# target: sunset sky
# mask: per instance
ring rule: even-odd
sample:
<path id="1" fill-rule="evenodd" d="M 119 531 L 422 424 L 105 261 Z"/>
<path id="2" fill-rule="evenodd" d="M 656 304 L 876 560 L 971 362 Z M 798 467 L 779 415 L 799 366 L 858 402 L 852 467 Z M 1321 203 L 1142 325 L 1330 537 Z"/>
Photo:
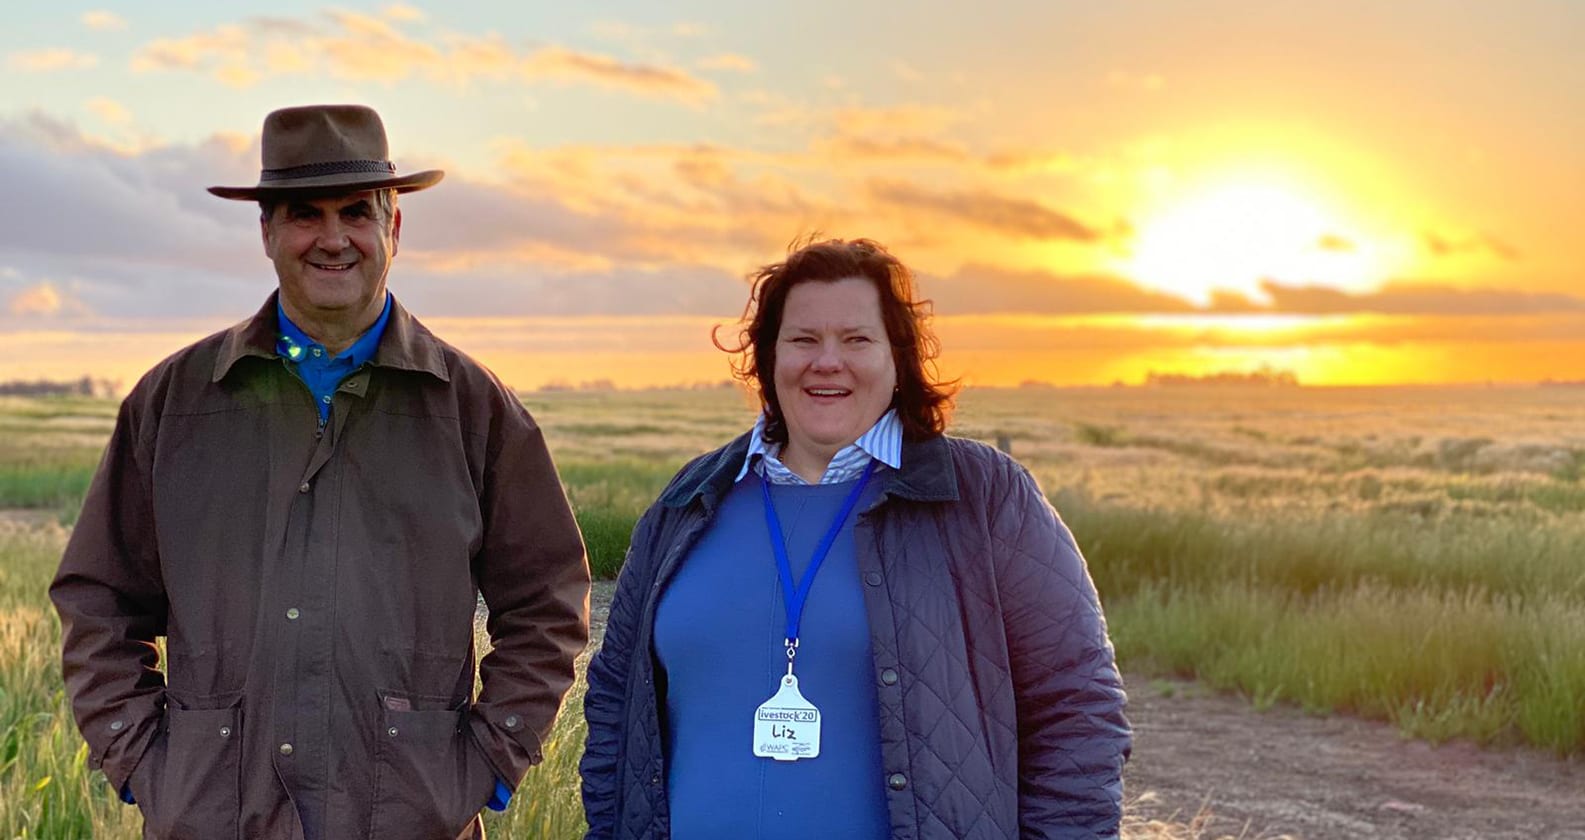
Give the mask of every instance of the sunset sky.
<path id="1" fill-rule="evenodd" d="M 914 267 L 936 308 L 945 371 L 975 384 L 1140 382 L 1146 374 L 1289 369 L 1308 385 L 1585 379 L 1585 7 L 1569 0 L 1258 2 L 860 2 L 346 3 L 330 6 L 287 0 L 275 3 L 22 3 L 0 34 L 0 356 L 0 379 L 105 375 L 125 383 L 176 348 L 252 314 L 274 284 L 252 205 L 210 197 L 205 186 L 256 183 L 262 116 L 275 107 L 316 102 L 367 102 L 383 114 L 399 169 L 445 168 L 441 186 L 403 198 L 404 230 L 390 288 L 433 329 L 522 387 L 605 378 L 626 386 L 725 379 L 729 369 L 708 335 L 743 309 L 746 273 L 807 233 L 878 238 Z"/>

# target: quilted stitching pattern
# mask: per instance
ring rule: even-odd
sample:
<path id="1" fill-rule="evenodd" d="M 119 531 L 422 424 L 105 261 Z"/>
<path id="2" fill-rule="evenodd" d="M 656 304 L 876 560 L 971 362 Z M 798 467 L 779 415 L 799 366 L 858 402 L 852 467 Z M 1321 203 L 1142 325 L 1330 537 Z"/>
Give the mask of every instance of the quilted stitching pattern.
<path id="1" fill-rule="evenodd" d="M 1073 540 L 1026 471 L 1001 453 L 976 443 L 949 438 L 950 470 L 932 464 L 944 479 L 956 473 L 957 504 L 892 497 L 861 517 L 856 533 L 877 671 L 896 670 L 896 684 L 879 683 L 884 772 L 904 776 L 903 790 L 887 789 L 893 837 L 908 840 L 959 838 L 1084 838 L 1115 836 L 1120 822 L 1121 770 L 1130 746 L 1123 695 L 1094 588 Z M 662 571 L 704 530 L 718 484 L 706 477 L 700 503 L 652 510 L 641 521 L 614 600 L 605 643 L 591 665 L 586 708 L 591 734 L 582 767 L 591 838 L 668 838 L 661 729 L 649 635 Z M 746 437 L 684 469 L 663 498 L 676 500 L 678 485 L 734 463 L 731 451 L 746 444 Z M 903 480 L 920 454 L 905 452 Z"/>

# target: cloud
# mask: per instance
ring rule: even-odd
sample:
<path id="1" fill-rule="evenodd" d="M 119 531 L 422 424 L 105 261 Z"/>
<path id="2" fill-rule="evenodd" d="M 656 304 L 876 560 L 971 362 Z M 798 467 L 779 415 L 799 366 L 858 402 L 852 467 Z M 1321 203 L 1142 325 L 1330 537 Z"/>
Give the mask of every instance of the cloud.
<path id="1" fill-rule="evenodd" d="M 1034 201 L 995 194 L 984 190 L 967 190 L 951 192 L 934 191 L 909 183 L 893 181 L 873 181 L 869 190 L 876 200 L 897 208 L 926 212 L 1014 237 L 1089 243 L 1103 242 L 1112 236 L 1106 231 L 1087 225 L 1064 213 L 1050 209 Z"/>
<path id="2" fill-rule="evenodd" d="M 386 17 L 395 20 L 406 22 L 424 22 L 427 18 L 426 12 L 412 6 L 400 3 L 387 5 L 383 11 Z"/>
<path id="3" fill-rule="evenodd" d="M 1184 299 L 1142 288 L 1122 278 L 1099 275 L 1059 275 L 1041 271 L 1015 271 L 982 264 L 968 264 L 947 278 L 921 279 L 921 288 L 936 302 L 935 312 L 944 315 L 960 315 L 998 313 L 1097 314 L 1186 313 L 1193 311 L 1192 305 Z"/>
<path id="4" fill-rule="evenodd" d="M 83 103 L 86 109 L 105 122 L 116 125 L 124 125 L 130 123 L 132 118 L 130 111 L 118 102 L 106 97 L 95 97 Z"/>
<path id="5" fill-rule="evenodd" d="M 1464 315 L 1505 316 L 1585 311 L 1585 298 L 1557 293 L 1538 293 L 1501 289 L 1464 289 L 1441 285 L 1396 283 L 1374 292 L 1354 293 L 1322 286 L 1288 286 L 1267 280 L 1260 285 L 1271 302 L 1267 311 L 1301 314 L 1340 314 L 1371 313 L 1395 315 L 1445 316 Z"/>
<path id="6" fill-rule="evenodd" d="M 257 175 L 258 143 L 221 135 L 193 145 L 169 145 L 125 155 L 101 145 L 71 125 L 39 115 L 0 120 L 0 174 L 24 200 L 0 206 L 0 315 L 96 313 L 131 324 L 174 318 L 213 317 L 218 327 L 253 310 L 276 280 L 260 250 L 254 206 L 215 199 L 202 189 L 213 183 L 248 183 Z M 738 277 L 750 262 L 746 255 L 773 255 L 775 244 L 752 223 L 753 213 L 726 209 L 730 196 L 755 194 L 757 185 L 740 183 L 729 171 L 711 171 L 727 154 L 706 147 L 647 152 L 653 163 L 682 165 L 702 187 L 718 190 L 722 207 L 670 208 L 628 198 L 581 212 L 550 191 L 474 181 L 457 171 L 438 189 L 403 199 L 404 245 L 391 273 L 393 288 L 428 312 L 471 316 L 677 313 L 729 317 L 740 311 L 747 292 Z"/>
<path id="7" fill-rule="evenodd" d="M 841 135 L 817 142 L 817 147 L 837 158 L 873 162 L 935 162 L 949 164 L 969 163 L 974 160 L 965 148 L 957 144 L 924 137 L 904 137 L 892 139 L 882 139 L 849 135 Z"/>
<path id="8" fill-rule="evenodd" d="M 97 65 L 99 60 L 97 56 L 67 48 L 46 48 L 34 50 L 15 52 L 7 55 L 7 65 L 10 69 L 22 72 L 42 73 L 66 70 L 78 70 L 89 69 Z"/>
<path id="9" fill-rule="evenodd" d="M 462 85 L 477 81 L 546 80 L 592 84 L 658 98 L 697 103 L 715 98 L 716 86 L 675 67 L 626 61 L 614 57 L 551 45 L 529 50 L 519 49 L 495 33 L 477 36 L 449 32 L 429 39 L 407 33 L 400 25 L 418 20 L 403 6 L 387 7 L 384 17 L 333 9 L 310 18 L 257 17 L 176 38 L 161 38 L 146 43 L 135 52 L 131 65 L 137 72 L 170 71 L 202 73 L 232 87 L 247 87 L 269 77 L 322 73 L 340 79 L 394 83 L 420 77 L 438 83 Z"/>
<path id="10" fill-rule="evenodd" d="M 1435 232 L 1424 232 L 1421 238 L 1428 252 L 1434 256 L 1442 258 L 1475 255 L 1487 255 L 1511 262 L 1520 261 L 1521 255 L 1518 249 L 1491 234 L 1480 233 L 1460 238 L 1456 238 Z"/>
<path id="11" fill-rule="evenodd" d="M 522 69 L 525 76 L 531 78 L 551 78 L 576 81 L 587 81 L 607 87 L 676 98 L 688 101 L 710 100 L 716 97 L 717 89 L 713 84 L 690 75 L 684 71 L 662 66 L 623 62 L 607 56 L 574 51 L 559 47 L 545 47 L 524 59 Z"/>
<path id="12" fill-rule="evenodd" d="M 1053 173 L 1064 174 L 1077 172 L 1087 168 L 1097 168 L 1095 162 L 1069 153 L 1059 151 L 1022 149 L 998 151 L 987 156 L 983 163 L 992 170 L 1009 174 L 1024 174 Z"/>
<path id="13" fill-rule="evenodd" d="M 212 287 L 223 276 L 246 276 L 242 266 L 252 269 L 258 248 L 256 228 L 227 222 L 224 204 L 203 193 L 202 186 L 241 166 L 237 150 L 217 141 L 159 148 L 135 155 L 122 154 L 87 137 L 71 125 L 36 114 L 21 118 L 0 119 L 0 173 L 17 199 L 0 204 L 0 261 L 33 276 L 71 278 L 95 310 L 115 311 L 108 298 L 94 299 L 92 295 L 118 286 L 123 291 L 136 287 L 170 294 L 176 308 L 213 296 L 176 297 L 175 292 L 185 280 L 203 277 Z"/>
<path id="14" fill-rule="evenodd" d="M 751 96 L 751 104 L 758 104 L 765 108 L 755 119 L 756 124 L 769 127 L 786 126 L 809 129 L 818 133 L 864 136 L 927 136 L 937 134 L 968 119 L 968 113 L 947 107 L 909 104 L 876 107 L 848 106 L 836 108 L 818 108 L 782 101 L 773 95 L 761 93 Z"/>
<path id="15" fill-rule="evenodd" d="M 81 13 L 79 20 L 90 29 L 101 30 L 123 30 L 127 28 L 127 23 L 125 19 L 113 12 L 105 10 L 94 10 Z"/>
<path id="16" fill-rule="evenodd" d="M 1325 234 L 1317 239 L 1315 246 L 1319 250 L 1336 253 L 1351 253 L 1357 250 L 1355 245 L 1351 240 L 1336 234 Z"/>
<path id="17" fill-rule="evenodd" d="M 8 313 L 17 316 L 47 316 L 56 314 L 62 310 L 63 302 L 60 294 L 51 283 L 42 283 L 24 289 L 12 296 L 7 306 Z"/>
<path id="18" fill-rule="evenodd" d="M 752 73 L 758 71 L 758 64 L 748 57 L 737 54 L 725 53 L 702 58 L 696 63 L 700 69 L 730 71 L 745 73 Z"/>

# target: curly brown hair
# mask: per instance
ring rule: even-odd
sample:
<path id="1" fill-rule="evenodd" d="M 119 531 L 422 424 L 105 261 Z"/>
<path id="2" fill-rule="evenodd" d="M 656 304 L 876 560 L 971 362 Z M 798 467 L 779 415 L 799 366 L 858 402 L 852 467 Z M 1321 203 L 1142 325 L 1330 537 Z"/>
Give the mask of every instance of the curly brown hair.
<path id="1" fill-rule="evenodd" d="M 750 275 L 751 293 L 742 316 L 735 346 L 722 343 L 719 324 L 711 335 L 716 347 L 735 356 L 731 364 L 736 379 L 756 390 L 767 419 L 765 434 L 768 440 L 785 444 L 788 435 L 774 387 L 775 350 L 786 300 L 791 289 L 805 282 L 834 282 L 854 277 L 868 280 L 878 292 L 883 322 L 893 354 L 897 386 L 892 402 L 901 420 L 905 440 L 914 441 L 942 435 L 948 422 L 959 382 L 942 380 L 935 367 L 940 344 L 928 323 L 932 313 L 931 301 L 917 298 L 913 273 L 880 243 L 867 239 L 817 241 L 813 236 L 792 242 L 786 259 L 762 267 Z"/>

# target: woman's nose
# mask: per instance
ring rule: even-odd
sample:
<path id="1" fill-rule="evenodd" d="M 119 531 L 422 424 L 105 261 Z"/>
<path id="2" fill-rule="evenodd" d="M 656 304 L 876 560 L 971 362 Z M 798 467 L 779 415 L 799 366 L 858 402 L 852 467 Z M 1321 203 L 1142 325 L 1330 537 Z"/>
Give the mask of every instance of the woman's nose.
<path id="1" fill-rule="evenodd" d="M 842 362 L 839 343 L 835 341 L 823 341 L 813 362 L 814 370 L 835 370 L 840 369 Z"/>

